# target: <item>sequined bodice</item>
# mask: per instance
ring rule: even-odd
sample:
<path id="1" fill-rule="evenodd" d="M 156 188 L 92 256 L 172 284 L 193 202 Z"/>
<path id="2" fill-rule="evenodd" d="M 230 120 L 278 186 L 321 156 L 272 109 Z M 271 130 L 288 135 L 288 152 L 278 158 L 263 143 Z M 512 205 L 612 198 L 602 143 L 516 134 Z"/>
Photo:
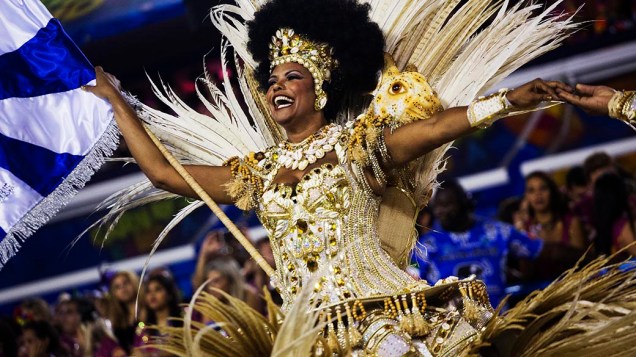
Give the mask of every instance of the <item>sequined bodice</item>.
<path id="1" fill-rule="evenodd" d="M 404 288 L 413 281 L 406 274 L 396 267 L 380 247 L 375 230 L 375 224 L 379 203 L 378 198 L 356 186 L 344 164 L 324 164 L 307 172 L 296 186 L 281 184 L 266 184 L 257 211 L 260 219 L 269 234 L 276 262 L 277 272 L 274 282 L 283 297 L 285 310 L 304 286 L 311 283 L 313 287 L 312 301 L 316 302 L 331 303 L 355 297 L 369 296 Z M 312 280 L 313 273 L 319 274 L 320 278 Z"/>
<path id="2" fill-rule="evenodd" d="M 492 314 L 486 298 L 472 308 L 475 327 L 461 319 L 452 297 L 461 294 L 467 299 L 461 301 L 472 301 L 472 295 L 481 296 L 469 288 L 473 282 L 466 282 L 461 291 L 449 285 L 431 289 L 426 283 L 415 279 L 402 270 L 382 247 L 390 240 L 404 238 L 391 227 L 405 221 L 386 214 L 387 201 L 370 187 L 387 186 L 400 172 L 385 172 L 376 155 L 371 150 L 366 161 L 358 161 L 355 156 L 371 149 L 368 145 L 356 146 L 351 143 L 361 143 L 350 125 L 343 127 L 330 125 L 297 146 L 284 142 L 263 152 L 252 153 L 243 158 L 232 158 L 227 162 L 234 178 L 227 192 L 236 199 L 237 206 L 244 209 L 254 209 L 268 233 L 277 269 L 271 280 L 283 299 L 282 312 L 289 313 L 294 302 L 301 312 L 316 307 L 329 322 L 324 331 L 330 351 L 345 350 L 353 346 L 354 351 L 384 356 L 403 356 L 407 352 L 421 351 L 430 356 L 427 346 L 440 353 L 447 344 L 450 356 L 458 342 L 466 341 Z M 277 178 L 284 179 L 301 171 L 303 175 L 296 185 L 276 183 Z M 446 294 L 441 305 L 428 305 L 427 293 Z M 378 155 L 388 156 L 388 151 L 379 149 Z M 289 170 L 278 175 L 282 168 Z M 383 142 L 380 135 L 375 142 Z"/>
<path id="3" fill-rule="evenodd" d="M 278 285 L 283 288 L 285 297 L 293 298 L 305 282 L 310 279 L 310 275 L 318 270 L 329 266 L 329 261 L 337 255 L 340 247 L 344 220 L 350 207 L 350 186 L 341 167 L 325 164 L 306 173 L 296 187 L 280 184 L 274 184 L 263 194 L 260 215 L 262 222 L 271 234 L 270 237 L 278 269 Z M 334 279 L 323 279 L 317 282 L 314 290 L 322 300 L 340 299 L 351 294 L 344 278 L 340 274 Z M 336 273 L 342 272 L 337 268 Z"/>

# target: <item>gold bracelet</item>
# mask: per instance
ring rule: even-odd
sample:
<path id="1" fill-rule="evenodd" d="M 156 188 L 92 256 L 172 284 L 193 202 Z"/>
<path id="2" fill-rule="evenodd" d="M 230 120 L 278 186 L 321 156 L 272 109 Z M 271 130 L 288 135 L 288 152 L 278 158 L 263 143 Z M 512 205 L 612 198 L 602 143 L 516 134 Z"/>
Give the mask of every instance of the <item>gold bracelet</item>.
<path id="1" fill-rule="evenodd" d="M 506 97 L 506 94 L 511 90 L 504 88 L 495 93 L 486 97 L 480 96 L 469 105 L 467 111 L 467 116 L 470 123 L 471 127 L 485 128 L 490 126 L 494 121 L 508 116 L 513 106 Z"/>
<path id="2" fill-rule="evenodd" d="M 377 140 L 378 150 L 380 154 L 382 162 L 385 168 L 386 167 L 391 167 L 393 164 L 393 162 L 385 142 L 384 132 L 382 132 L 379 136 Z"/>
<path id="3" fill-rule="evenodd" d="M 608 108 L 609 116 L 616 119 L 630 123 L 636 119 L 636 91 L 617 91 L 612 97 L 608 104 Z"/>

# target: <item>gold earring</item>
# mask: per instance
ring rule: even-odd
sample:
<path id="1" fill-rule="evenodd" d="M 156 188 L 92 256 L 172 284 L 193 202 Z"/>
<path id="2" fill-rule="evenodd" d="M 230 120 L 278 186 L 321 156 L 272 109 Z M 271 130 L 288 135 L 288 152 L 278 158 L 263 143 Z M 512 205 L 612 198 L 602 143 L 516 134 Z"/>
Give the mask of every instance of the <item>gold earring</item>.
<path id="1" fill-rule="evenodd" d="M 320 111 L 325 108 L 325 107 L 327 103 L 327 95 L 323 92 L 317 96 L 314 104 L 314 108 L 316 111 Z"/>

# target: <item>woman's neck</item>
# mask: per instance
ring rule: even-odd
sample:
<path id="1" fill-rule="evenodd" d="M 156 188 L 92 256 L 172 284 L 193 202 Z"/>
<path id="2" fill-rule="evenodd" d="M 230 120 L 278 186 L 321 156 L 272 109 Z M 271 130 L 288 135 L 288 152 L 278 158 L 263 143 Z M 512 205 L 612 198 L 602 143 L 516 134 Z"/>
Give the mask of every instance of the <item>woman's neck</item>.
<path id="1" fill-rule="evenodd" d="M 163 308 L 156 311 L 155 310 L 156 321 L 157 319 L 156 324 L 159 326 L 166 326 L 168 322 L 168 318 L 170 317 L 170 312 L 168 308 Z"/>
<path id="2" fill-rule="evenodd" d="M 324 114 L 320 113 L 321 114 L 314 118 L 308 118 L 308 120 L 301 123 L 301 125 L 295 125 L 284 127 L 285 131 L 287 135 L 287 140 L 292 143 L 297 143 L 301 142 L 318 131 L 322 127 L 328 124 Z"/>
<path id="3" fill-rule="evenodd" d="M 136 319 L 136 303 L 134 299 L 133 301 L 126 303 L 127 313 L 127 322 L 131 325 L 135 323 Z"/>
<path id="4" fill-rule="evenodd" d="M 546 211 L 542 212 L 535 212 L 535 219 L 537 223 L 542 224 L 548 224 L 553 223 L 554 218 L 553 214 L 549 211 Z"/>

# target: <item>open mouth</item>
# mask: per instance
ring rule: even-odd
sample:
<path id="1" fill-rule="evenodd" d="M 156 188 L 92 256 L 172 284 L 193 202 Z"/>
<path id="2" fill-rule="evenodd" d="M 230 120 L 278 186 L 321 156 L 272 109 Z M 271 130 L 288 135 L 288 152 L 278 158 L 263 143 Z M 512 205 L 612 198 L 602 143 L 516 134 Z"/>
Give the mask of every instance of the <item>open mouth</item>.
<path id="1" fill-rule="evenodd" d="M 289 107 L 294 103 L 293 99 L 289 97 L 281 95 L 275 97 L 273 101 L 275 109 L 281 109 Z"/>

